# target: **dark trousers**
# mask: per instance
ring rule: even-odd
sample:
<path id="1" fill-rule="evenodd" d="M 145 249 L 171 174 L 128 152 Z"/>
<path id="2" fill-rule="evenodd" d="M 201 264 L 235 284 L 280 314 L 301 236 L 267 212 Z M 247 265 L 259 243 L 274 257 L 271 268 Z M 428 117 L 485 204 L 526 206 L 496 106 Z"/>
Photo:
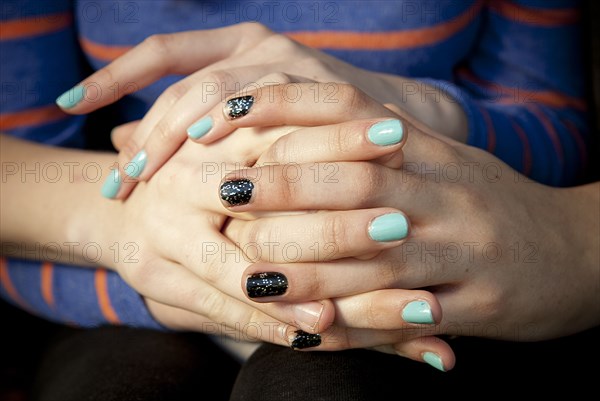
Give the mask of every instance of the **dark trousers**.
<path id="1" fill-rule="evenodd" d="M 459 361 L 454 370 L 446 373 L 439 372 L 428 366 L 398 357 L 365 350 L 353 350 L 341 352 L 299 352 L 273 345 L 263 345 L 242 367 L 205 336 L 191 333 L 166 333 L 117 327 L 82 330 L 55 326 L 12 310 L 13 322 L 7 328 L 10 342 L 5 342 L 0 373 L 0 399 L 67 400 L 226 400 L 243 401 L 391 400 L 417 396 L 426 398 L 453 395 L 468 399 L 479 399 L 497 395 L 540 397 L 554 395 L 565 388 L 573 398 L 595 393 L 600 371 L 598 364 L 600 353 L 598 329 L 560 340 L 536 343 L 513 343 L 467 338 L 451 340 Z M 37 330 L 32 337 L 40 340 L 33 344 L 17 333 L 20 329 Z M 14 315 L 21 319 L 15 326 Z"/>

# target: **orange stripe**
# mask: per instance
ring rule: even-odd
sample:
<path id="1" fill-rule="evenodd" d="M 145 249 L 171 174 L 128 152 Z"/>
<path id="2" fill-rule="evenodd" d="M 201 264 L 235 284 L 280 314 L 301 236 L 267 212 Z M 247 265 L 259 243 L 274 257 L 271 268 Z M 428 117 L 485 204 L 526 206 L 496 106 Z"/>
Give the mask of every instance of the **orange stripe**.
<path id="1" fill-rule="evenodd" d="M 72 24 L 73 18 L 71 12 L 35 16 L 22 19 L 0 22 L 0 40 L 18 39 L 28 37 L 47 34 L 61 30 L 66 28 Z"/>
<path id="2" fill-rule="evenodd" d="M 445 40 L 465 28 L 478 14 L 484 2 L 477 1 L 474 5 L 453 20 L 435 26 L 420 29 L 385 32 L 346 32 L 332 31 L 310 32 L 289 32 L 285 34 L 289 37 L 303 44 L 311 47 L 333 49 L 378 50 L 406 49 L 430 45 Z"/>
<path id="3" fill-rule="evenodd" d="M 85 52 L 87 54 L 99 60 L 109 62 L 119 57 L 134 47 L 132 46 L 122 46 L 106 45 L 94 42 L 86 38 L 80 37 L 79 40 L 80 44 Z"/>
<path id="4" fill-rule="evenodd" d="M 525 133 L 522 127 L 515 121 L 511 118 L 511 123 L 521 142 L 523 146 L 523 161 L 522 159 L 523 167 L 523 172 L 526 176 L 530 176 L 532 169 L 532 154 L 529 139 Z"/>
<path id="5" fill-rule="evenodd" d="M 485 121 L 487 133 L 487 143 L 488 141 L 487 151 L 491 153 L 495 150 L 496 144 L 496 134 L 492 119 L 488 112 L 483 108 L 481 108 L 482 115 Z"/>
<path id="6" fill-rule="evenodd" d="M 563 148 L 558 135 L 553 124 L 547 116 L 543 112 L 538 106 L 532 105 L 526 105 L 527 109 L 537 118 L 544 128 L 550 139 L 558 155 L 559 161 L 564 165 L 564 153 Z"/>
<path id="7" fill-rule="evenodd" d="M 519 23 L 547 27 L 552 27 L 573 24 L 579 21 L 580 17 L 580 10 L 576 9 L 543 9 L 526 7 L 507 0 L 500 1 L 493 0 L 488 2 L 490 9 L 508 19 L 515 21 Z"/>
<path id="8" fill-rule="evenodd" d="M 551 91 L 532 91 L 519 88 L 514 88 L 508 87 L 482 79 L 477 76 L 467 68 L 463 67 L 455 71 L 460 78 L 470 81 L 491 91 L 497 91 L 504 97 L 499 99 L 499 103 L 505 104 L 528 103 L 532 101 L 543 104 L 550 107 L 559 108 L 565 108 L 570 107 L 582 111 L 587 110 L 586 102 L 581 99 L 557 92 Z"/>
<path id="9" fill-rule="evenodd" d="M 43 298 L 48 306 L 53 309 L 55 305 L 53 293 L 53 271 L 54 267 L 52 263 L 48 262 L 44 262 L 41 267 L 41 291 Z"/>
<path id="10" fill-rule="evenodd" d="M 107 278 L 107 273 L 105 269 L 100 268 L 95 271 L 95 286 L 97 294 L 97 298 L 100 309 L 106 320 L 113 324 L 119 324 L 120 320 L 111 303 L 110 298 L 108 293 Z"/>
<path id="11" fill-rule="evenodd" d="M 32 109 L 16 112 L 0 114 L 0 130 L 7 130 L 27 126 L 41 125 L 57 121 L 69 117 L 55 105 L 50 105 Z"/>
<path id="12" fill-rule="evenodd" d="M 10 298 L 16 303 L 24 309 L 30 310 L 30 309 L 26 302 L 22 298 L 14 286 L 11 279 L 9 274 L 7 262 L 5 258 L 0 258 L 0 283 Z"/>

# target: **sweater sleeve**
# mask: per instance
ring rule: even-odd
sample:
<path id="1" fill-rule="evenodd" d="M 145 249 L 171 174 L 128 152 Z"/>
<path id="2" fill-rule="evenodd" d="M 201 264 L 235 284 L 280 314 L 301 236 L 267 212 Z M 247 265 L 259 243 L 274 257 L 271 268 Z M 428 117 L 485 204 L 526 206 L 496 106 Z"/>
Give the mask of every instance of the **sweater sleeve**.
<path id="1" fill-rule="evenodd" d="M 114 272 L 99 268 L 93 269 L 59 264 L 13 259 L 0 259 L 0 296 L 16 306 L 48 320 L 85 327 L 93 327 L 105 324 L 126 325 L 157 329 L 161 328 L 148 311 L 142 298 Z"/>
<path id="2" fill-rule="evenodd" d="M 456 70 L 453 82 L 423 79 L 424 83 L 436 87 L 459 103 L 465 111 L 469 124 L 468 144 L 484 149 L 494 154 L 517 170 L 543 183 L 560 186 L 577 184 L 585 169 L 590 136 L 587 123 L 584 74 L 582 55 L 582 33 L 580 25 L 581 12 L 579 2 L 567 0 L 499 0 L 489 2 L 484 12 L 481 37 L 472 53 Z"/>
<path id="3" fill-rule="evenodd" d="M 37 0 L 23 0 L 4 4 L 0 22 L 0 80 L 2 84 L 2 95 L 0 99 L 0 132 L 28 140 L 59 146 L 80 147 L 84 145 L 83 126 L 86 116 L 70 116 L 62 112 L 54 103 L 57 96 L 84 77 L 82 60 L 74 26 L 70 0 L 41 1 Z M 116 274 L 102 269 L 94 269 L 25 260 L 2 260 L 0 262 L 0 297 L 39 316 L 55 321 L 89 327 L 104 324 L 123 324 L 154 328 L 160 327 L 148 311 L 141 297 Z"/>

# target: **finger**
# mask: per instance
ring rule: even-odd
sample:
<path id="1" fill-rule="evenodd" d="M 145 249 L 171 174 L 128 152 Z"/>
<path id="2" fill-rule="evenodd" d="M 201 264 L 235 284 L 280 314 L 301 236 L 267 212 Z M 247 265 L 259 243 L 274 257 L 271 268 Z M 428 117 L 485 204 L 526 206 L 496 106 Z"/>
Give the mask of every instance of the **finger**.
<path id="1" fill-rule="evenodd" d="M 119 151 L 124 145 L 132 136 L 139 125 L 141 120 L 137 120 L 124 124 L 120 125 L 114 128 L 111 132 L 111 141 L 116 150 Z"/>
<path id="2" fill-rule="evenodd" d="M 218 236 L 211 241 L 191 241 L 187 239 L 173 242 L 181 245 L 162 248 L 166 258 L 181 264 L 180 269 L 185 269 L 189 276 L 188 281 L 194 282 L 200 280 L 203 286 L 229 296 L 225 302 L 209 292 L 208 299 L 200 299 L 197 308 L 191 310 L 211 318 L 218 316 L 230 318 L 225 309 L 233 302 L 241 302 L 278 320 L 310 332 L 322 331 L 331 325 L 335 317 L 335 309 L 328 299 L 294 303 L 284 302 L 258 305 L 247 298 L 239 285 L 243 272 L 249 265 L 240 249 L 223 237 Z M 163 276 L 170 275 L 163 262 L 153 264 L 152 268 L 146 268 L 137 275 L 144 275 L 140 280 L 142 284 L 152 281 L 152 291 L 165 293 L 166 280 Z M 170 300 L 158 300 L 175 306 L 190 305 L 189 293 L 193 291 L 194 285 L 182 284 L 186 289 L 170 295 Z M 249 324 L 251 317 L 245 316 L 235 316 L 237 321 Z M 173 277 L 171 286 L 175 289 L 177 284 Z M 198 226 L 198 230 L 207 230 L 206 226 Z M 185 279 L 181 273 L 178 282 Z"/>
<path id="3" fill-rule="evenodd" d="M 324 330 L 331 325 L 334 318 L 334 308 L 330 301 L 326 300 L 315 302 L 292 304 L 283 303 L 279 304 L 263 305 L 257 308 L 258 304 L 251 305 L 237 285 L 228 285 L 230 278 L 224 276 L 224 280 L 210 284 L 201 279 L 201 274 L 196 274 L 180 265 L 164 260 L 156 260 L 147 264 L 141 269 L 137 269 L 124 274 L 124 278 L 141 294 L 162 303 L 189 311 L 206 317 L 213 321 L 233 323 L 242 327 L 255 323 L 267 326 L 283 322 L 312 333 Z"/>
<path id="4" fill-rule="evenodd" d="M 387 289 L 369 292 L 335 299 L 336 314 L 335 325 L 344 327 L 383 330 L 392 330 L 414 328 L 420 328 L 424 330 L 431 327 L 431 332 L 435 333 L 435 325 L 442 320 L 442 309 L 434 295 L 427 291 L 417 290 Z"/>
<path id="5" fill-rule="evenodd" d="M 290 84 L 272 85 L 243 91 L 231 97 L 221 105 L 217 106 L 210 114 L 215 115 L 221 114 L 221 118 L 215 118 L 211 129 L 199 141 L 203 143 L 210 143 L 230 133 L 237 128 L 244 127 L 264 127 L 286 125 L 311 126 L 329 125 L 352 120 L 379 117 L 396 117 L 394 113 L 352 85 L 337 83 L 288 83 Z"/>
<path id="6" fill-rule="evenodd" d="M 156 319 L 164 326 L 172 330 L 187 331 L 194 331 L 208 334 L 221 336 L 226 335 L 240 341 L 252 342 L 263 341 L 285 346 L 289 346 L 287 340 L 279 334 L 289 326 L 284 323 L 275 321 L 264 314 L 264 321 L 259 320 L 252 322 L 251 329 L 247 326 L 236 325 L 235 323 L 227 323 L 222 320 L 214 321 L 204 316 L 184 309 L 178 308 L 146 298 L 145 300 L 149 310 L 155 319 Z M 245 313 L 252 313 L 250 310 Z"/>
<path id="7" fill-rule="evenodd" d="M 257 43 L 262 39 L 273 34 L 270 30 L 258 24 L 239 24 L 211 30 L 181 32 L 173 34 L 153 35 L 105 67 L 96 72 L 57 99 L 57 103 L 66 111 L 73 114 L 87 113 L 114 102 L 126 95 L 137 91 L 168 75 L 187 75 L 199 69 L 231 56 Z M 190 51 L 197 48 L 198 43 L 202 43 L 202 51 Z"/>
<path id="8" fill-rule="evenodd" d="M 455 354 L 447 342 L 437 337 L 430 336 L 426 336 L 400 343 L 376 347 L 372 348 L 378 351 L 401 356 L 420 362 L 426 363 L 440 371 L 446 372 L 454 368 L 456 360 Z"/>
<path id="9" fill-rule="evenodd" d="M 410 228 L 408 218 L 397 210 L 388 208 L 366 210 L 314 213 L 306 215 L 298 215 L 274 217 L 265 217 L 257 220 L 245 221 L 236 219 L 232 220 L 227 228 L 226 233 L 231 240 L 247 252 L 247 256 L 254 261 L 262 260 L 273 263 L 290 263 L 333 260 L 382 251 L 400 245 L 408 235 Z"/>
<path id="10" fill-rule="evenodd" d="M 119 154 L 119 164 L 121 168 L 122 177 L 134 178 L 123 182 L 115 198 L 124 199 L 137 182 L 149 179 L 168 159 L 181 145 L 188 138 L 196 138 L 211 127 L 216 116 L 206 115 L 209 110 L 225 96 L 223 92 L 230 88 L 253 83 L 262 76 L 267 82 L 288 81 L 296 78 L 282 74 L 271 74 L 263 77 L 270 66 L 264 65 L 257 65 L 217 72 L 212 72 L 202 83 L 193 87 L 167 110 L 162 110 L 158 107 L 153 108 Z M 157 120 L 154 126 L 148 129 L 148 123 L 153 120 Z M 208 92 L 207 81 L 212 89 Z M 159 120 L 155 117 L 163 112 Z"/>
<path id="11" fill-rule="evenodd" d="M 368 119 L 317 127 L 303 128 L 280 138 L 260 157 L 256 164 L 261 165 L 277 163 L 283 164 L 290 163 L 330 162 L 345 161 L 364 161 L 371 160 L 394 153 L 401 155 L 400 149 L 406 141 L 405 130 L 401 121 L 396 119 Z"/>
<path id="12" fill-rule="evenodd" d="M 323 163 L 275 165 L 239 170 L 225 176 L 220 185 L 219 194 L 224 206 L 233 212 L 291 210 L 341 210 L 364 209 L 384 206 L 392 198 L 402 205 L 404 200 L 414 210 L 421 208 L 419 203 L 427 191 L 411 191 L 421 187 L 419 175 L 405 174 L 401 171 L 394 170 L 369 162 L 337 162 L 335 163 Z"/>

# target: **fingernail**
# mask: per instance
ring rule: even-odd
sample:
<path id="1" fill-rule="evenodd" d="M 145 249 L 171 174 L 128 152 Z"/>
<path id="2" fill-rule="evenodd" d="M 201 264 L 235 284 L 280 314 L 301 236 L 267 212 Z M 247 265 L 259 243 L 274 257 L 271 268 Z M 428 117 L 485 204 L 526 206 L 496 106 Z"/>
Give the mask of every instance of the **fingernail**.
<path id="1" fill-rule="evenodd" d="M 65 92 L 56 99 L 56 104 L 60 107 L 64 109 L 69 109 L 75 106 L 84 98 L 85 93 L 85 89 L 82 85 L 78 85 Z"/>
<path id="2" fill-rule="evenodd" d="M 119 169 L 115 168 L 116 169 L 112 169 L 103 185 L 101 192 L 102 196 L 106 198 L 111 199 L 115 198 L 120 188 L 121 182 Z"/>
<path id="3" fill-rule="evenodd" d="M 320 334 L 313 334 L 307 333 L 301 330 L 296 330 L 296 335 L 293 340 L 291 346 L 292 349 L 302 349 L 319 346 L 321 343 L 321 338 Z"/>
<path id="4" fill-rule="evenodd" d="M 404 132 L 402 124 L 399 120 L 388 120 L 386 121 L 382 121 L 371 126 L 368 132 L 368 137 L 371 142 L 377 145 L 386 146 L 397 144 L 402 140 Z"/>
<path id="5" fill-rule="evenodd" d="M 136 178 L 140 176 L 142 172 L 146 165 L 147 159 L 147 154 L 145 150 L 140 150 L 136 155 L 124 168 L 125 172 L 128 176 L 132 178 Z"/>
<path id="6" fill-rule="evenodd" d="M 250 298 L 255 298 L 284 295 L 288 288 L 288 282 L 286 276 L 280 273 L 274 272 L 265 272 L 261 273 L 258 273 L 248 276 L 246 283 L 246 287 L 247 293 Z"/>
<path id="7" fill-rule="evenodd" d="M 241 97 L 231 99 L 226 102 L 225 110 L 225 114 L 231 119 L 235 119 L 244 116 L 248 114 L 254 102 L 254 96 L 243 96 Z"/>
<path id="8" fill-rule="evenodd" d="M 404 321 L 408 323 L 425 324 L 435 324 L 432 313 L 430 305 L 425 301 L 412 301 L 405 306 L 402 312 L 402 317 Z"/>
<path id="9" fill-rule="evenodd" d="M 300 323 L 303 324 L 312 330 L 314 330 L 317 326 L 320 321 L 321 316 L 324 309 L 324 305 L 318 302 L 310 302 L 310 303 L 295 305 L 294 308 L 294 316 L 296 323 Z"/>
<path id="10" fill-rule="evenodd" d="M 210 131 L 213 125 L 213 121 L 212 117 L 208 116 L 199 120 L 192 125 L 187 129 L 188 136 L 192 139 L 198 139 L 202 137 Z"/>
<path id="11" fill-rule="evenodd" d="M 240 180 L 227 181 L 223 183 L 220 188 L 220 193 L 221 199 L 227 202 L 231 206 L 238 206 L 248 204 L 250 201 L 254 187 L 254 185 L 251 181 L 244 179 Z"/>
<path id="12" fill-rule="evenodd" d="M 432 352 L 425 352 L 423 355 L 423 360 L 431 366 L 443 372 L 445 372 L 446 371 L 443 365 L 443 364 L 442 360 L 440 356 Z"/>
<path id="13" fill-rule="evenodd" d="M 408 222 L 405 216 L 399 213 L 392 213 L 383 215 L 376 218 L 372 221 L 368 229 L 369 235 L 374 241 L 383 242 L 397 241 L 405 238 L 408 234 Z"/>

